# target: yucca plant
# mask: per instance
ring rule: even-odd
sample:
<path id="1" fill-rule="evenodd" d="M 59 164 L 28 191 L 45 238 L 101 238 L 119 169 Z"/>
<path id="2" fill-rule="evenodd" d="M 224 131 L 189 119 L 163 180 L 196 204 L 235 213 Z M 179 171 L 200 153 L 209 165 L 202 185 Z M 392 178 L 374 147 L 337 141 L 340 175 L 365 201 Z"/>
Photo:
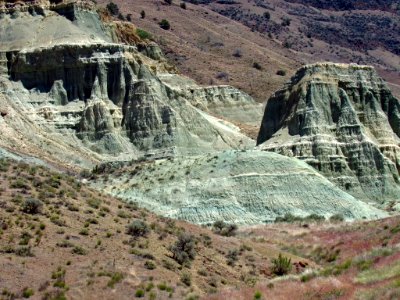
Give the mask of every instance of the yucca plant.
<path id="1" fill-rule="evenodd" d="M 272 272 L 277 275 L 280 276 L 284 275 L 290 272 L 292 268 L 291 259 L 287 257 L 284 256 L 280 253 L 278 257 L 279 258 L 272 259 L 273 268 L 272 266 Z"/>

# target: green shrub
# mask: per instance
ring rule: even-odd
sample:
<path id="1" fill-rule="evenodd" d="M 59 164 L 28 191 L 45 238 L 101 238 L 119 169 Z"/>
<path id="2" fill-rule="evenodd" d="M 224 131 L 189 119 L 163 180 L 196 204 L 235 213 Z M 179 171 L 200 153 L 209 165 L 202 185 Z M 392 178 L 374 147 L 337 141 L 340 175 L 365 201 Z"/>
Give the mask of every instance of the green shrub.
<path id="1" fill-rule="evenodd" d="M 145 293 L 144 290 L 140 289 L 138 289 L 137 291 L 136 289 L 135 296 L 135 297 L 140 298 L 144 297 Z"/>
<path id="2" fill-rule="evenodd" d="M 128 234 L 134 237 L 141 237 L 146 236 L 149 232 L 150 230 L 148 224 L 141 220 L 134 220 L 132 223 L 127 226 L 127 234 Z"/>
<path id="3" fill-rule="evenodd" d="M 292 268 L 291 259 L 287 257 L 284 256 L 280 253 L 278 257 L 279 258 L 276 258 L 272 259 L 272 264 L 273 264 L 272 268 L 272 272 L 277 275 L 280 276 L 284 275 L 290 272 Z"/>
<path id="4" fill-rule="evenodd" d="M 259 291 L 257 291 L 254 295 L 254 300 L 258 300 L 262 299 L 262 293 Z"/>
<path id="5" fill-rule="evenodd" d="M 23 298 L 29 298 L 34 295 L 34 293 L 33 289 L 29 288 L 24 288 L 23 292 L 22 293 Z"/>
<path id="6" fill-rule="evenodd" d="M 144 40 L 145 39 L 151 39 L 152 37 L 150 33 L 142 29 L 138 28 L 136 29 L 136 33 L 139 37 L 140 38 Z"/>

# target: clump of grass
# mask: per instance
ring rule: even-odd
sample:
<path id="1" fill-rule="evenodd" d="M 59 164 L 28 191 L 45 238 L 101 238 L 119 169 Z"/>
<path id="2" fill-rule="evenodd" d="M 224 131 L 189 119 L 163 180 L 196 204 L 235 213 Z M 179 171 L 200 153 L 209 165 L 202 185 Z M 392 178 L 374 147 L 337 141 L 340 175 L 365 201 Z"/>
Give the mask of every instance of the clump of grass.
<path id="1" fill-rule="evenodd" d="M 277 275 L 280 276 L 284 275 L 290 272 L 292 268 L 291 259 L 287 257 L 284 256 L 280 253 L 277 258 L 272 259 L 272 264 L 273 264 L 272 268 L 272 272 Z"/>

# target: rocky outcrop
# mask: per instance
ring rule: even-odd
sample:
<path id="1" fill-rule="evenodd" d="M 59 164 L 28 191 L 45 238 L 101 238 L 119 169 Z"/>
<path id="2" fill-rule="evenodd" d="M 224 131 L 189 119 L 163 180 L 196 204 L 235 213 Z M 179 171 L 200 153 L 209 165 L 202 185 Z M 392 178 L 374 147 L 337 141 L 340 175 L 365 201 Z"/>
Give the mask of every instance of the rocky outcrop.
<path id="1" fill-rule="evenodd" d="M 400 125 L 400 102 L 393 95 L 372 67 L 365 66 L 323 63 L 306 66 L 300 69 L 287 85 L 272 96 L 268 101 L 257 141 L 260 149 L 276 152 L 288 156 L 298 158 L 305 161 L 355 197 L 367 201 L 373 201 L 381 205 L 386 205 L 400 200 Z"/>
<path id="2" fill-rule="evenodd" d="M 107 176 L 99 178 L 93 185 L 98 188 L 128 201 L 133 201 L 162 215 L 200 224 L 210 224 L 217 220 L 222 220 L 239 224 L 254 224 L 273 221 L 279 216 L 283 216 L 287 213 L 305 217 L 313 213 L 327 217 L 337 214 L 343 215 L 347 219 L 376 218 L 387 216 L 385 213 L 349 195 L 337 187 L 305 163 L 299 160 L 263 151 L 226 151 L 213 155 L 203 155 L 195 157 L 179 157 L 172 160 L 160 160 L 122 169 L 115 173 L 107 172 Z"/>
<path id="3" fill-rule="evenodd" d="M 21 132 L 20 140 L 11 147 L 23 143 L 40 153 L 43 144 L 52 143 L 51 159 L 71 160 L 70 156 L 62 155 L 68 147 L 71 156 L 78 156 L 71 161 L 88 164 L 87 155 L 95 162 L 118 159 L 129 160 L 138 156 L 159 155 L 194 154 L 234 148 L 247 148 L 253 146 L 253 141 L 242 134 L 236 126 L 212 116 L 195 106 L 186 92 L 172 89 L 160 78 L 172 68 L 167 64 L 157 45 L 149 43 L 126 45 L 115 42 L 119 35 L 112 31 L 117 27 L 128 31 L 135 26 L 110 26 L 103 24 L 90 3 L 62 1 L 53 2 L 45 1 L 31 5 L 3 8 L 3 15 L 0 20 L 0 81 L 6 92 L 1 100 L 13 108 L 14 118 L 2 124 L 9 127 L 4 133 L 18 131 L 18 123 L 28 122 L 32 128 L 25 133 Z M 12 139 L 4 135 L 1 139 L 6 147 Z M 55 138 L 53 142 L 40 140 L 41 135 Z M 240 102 L 255 103 L 249 96 Z M 54 142 L 61 135 L 63 143 Z M 196 89 L 203 89 L 193 83 Z M 41 14 L 36 12 L 40 6 Z M 222 98 L 230 95 L 222 94 Z M 86 156 L 80 155 L 86 151 Z"/>

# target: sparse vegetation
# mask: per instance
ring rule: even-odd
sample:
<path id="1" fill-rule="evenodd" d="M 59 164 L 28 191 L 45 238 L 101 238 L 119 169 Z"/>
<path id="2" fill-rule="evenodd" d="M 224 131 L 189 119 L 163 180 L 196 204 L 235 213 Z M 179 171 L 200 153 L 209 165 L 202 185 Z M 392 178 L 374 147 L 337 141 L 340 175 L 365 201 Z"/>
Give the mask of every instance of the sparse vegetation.
<path id="1" fill-rule="evenodd" d="M 287 257 L 284 256 L 280 253 L 277 258 L 272 259 L 272 264 L 273 264 L 272 268 L 272 272 L 277 275 L 280 276 L 284 275 L 290 272 L 292 268 L 291 259 Z"/>

